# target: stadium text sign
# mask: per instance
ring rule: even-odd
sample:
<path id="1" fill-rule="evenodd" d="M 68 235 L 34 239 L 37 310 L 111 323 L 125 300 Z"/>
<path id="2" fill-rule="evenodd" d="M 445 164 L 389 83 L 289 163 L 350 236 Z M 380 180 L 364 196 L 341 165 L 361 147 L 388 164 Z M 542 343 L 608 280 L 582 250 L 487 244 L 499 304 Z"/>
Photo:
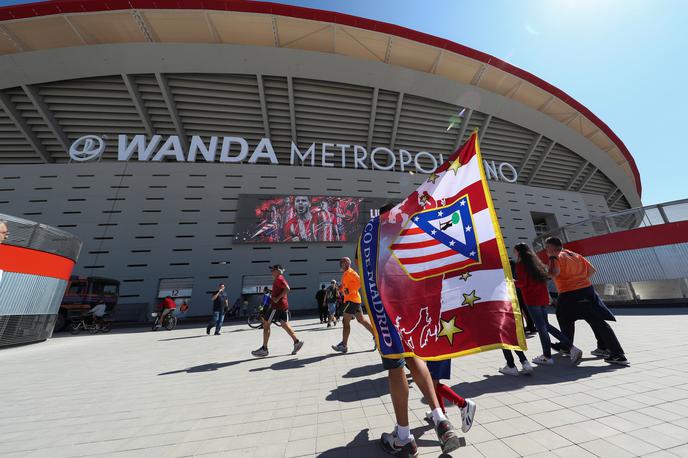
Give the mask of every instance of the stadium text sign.
<path id="1" fill-rule="evenodd" d="M 156 135 L 148 138 L 144 135 L 135 135 L 131 137 L 121 133 L 118 137 L 117 151 L 119 161 L 133 160 L 158 162 L 168 160 L 174 160 L 180 162 L 196 162 L 197 158 L 207 162 L 240 163 L 247 162 L 252 164 L 261 161 L 276 165 L 280 164 L 270 138 L 263 137 L 252 151 L 248 142 L 244 137 L 224 136 L 211 136 L 207 141 L 199 136 L 192 136 L 187 149 L 177 135 L 166 136 Z M 305 165 L 327 167 L 346 167 L 351 165 L 355 168 L 389 171 L 412 171 L 429 174 L 435 171 L 444 161 L 442 154 L 437 155 L 426 151 L 419 151 L 414 154 L 404 149 L 393 150 L 386 147 L 374 147 L 369 152 L 365 146 L 336 143 L 312 143 L 306 148 L 301 148 L 291 140 L 290 165 Z M 92 135 L 86 135 L 76 140 L 71 146 L 69 151 L 71 159 L 81 162 L 100 158 L 105 149 L 105 139 Z M 504 162 L 484 161 L 487 179 L 495 179 L 513 183 L 517 181 L 518 175 L 516 170 L 511 164 Z"/>

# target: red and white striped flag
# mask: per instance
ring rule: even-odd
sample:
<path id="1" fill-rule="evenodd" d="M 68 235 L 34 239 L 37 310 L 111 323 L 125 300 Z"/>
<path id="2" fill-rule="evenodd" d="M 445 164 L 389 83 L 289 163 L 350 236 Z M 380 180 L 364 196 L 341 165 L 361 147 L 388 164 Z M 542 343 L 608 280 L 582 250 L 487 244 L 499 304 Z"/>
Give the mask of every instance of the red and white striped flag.
<path id="1" fill-rule="evenodd" d="M 369 313 L 374 323 L 380 350 L 383 356 L 416 355 L 425 359 L 441 359 L 496 348 L 526 348 L 520 313 L 511 276 L 508 259 L 486 181 L 476 132 L 410 196 L 389 212 L 369 222 L 361 238 L 359 259 Z"/>

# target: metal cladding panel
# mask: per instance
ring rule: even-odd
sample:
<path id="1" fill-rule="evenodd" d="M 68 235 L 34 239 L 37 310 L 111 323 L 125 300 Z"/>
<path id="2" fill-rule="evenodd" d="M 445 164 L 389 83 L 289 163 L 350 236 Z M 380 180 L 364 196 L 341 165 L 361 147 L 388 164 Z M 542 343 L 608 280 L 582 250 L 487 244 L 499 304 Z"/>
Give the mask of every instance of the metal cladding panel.
<path id="1" fill-rule="evenodd" d="M 37 86 L 40 97 L 54 116 L 59 128 L 63 131 L 66 138 L 71 142 L 84 135 L 94 134 L 115 137 L 119 133 L 126 132 L 131 134 L 144 133 L 143 125 L 121 77 L 117 75 L 47 83 Z M 58 146 L 57 151 L 53 144 L 49 150 L 54 159 L 59 162 L 65 162 L 69 160 L 68 152 Z M 117 151 L 114 143 L 109 142 L 102 159 L 116 159 Z"/>
<path id="2" fill-rule="evenodd" d="M 397 103 L 400 94 L 395 92 L 380 90 L 378 94 L 374 128 L 373 133 L 372 144 L 377 145 L 384 145 L 389 146 L 392 141 L 392 134 Z"/>
<path id="3" fill-rule="evenodd" d="M 19 315 L 52 315 L 57 313 L 67 285 L 67 281 L 50 277 L 11 272 L 3 272 L 0 281 L 0 316 Z"/>
<path id="4" fill-rule="evenodd" d="M 43 162 L 30 144 L 12 120 L 4 111 L 0 106 L 0 156 L 3 163 L 38 163 Z"/>
<path id="5" fill-rule="evenodd" d="M 17 110 L 51 157 L 60 156 L 64 156 L 65 152 L 55 135 L 52 131 L 22 88 L 18 87 L 6 90 L 6 93 Z"/>
<path id="6" fill-rule="evenodd" d="M 163 97 L 160 86 L 156 80 L 155 75 L 149 74 L 134 75 L 134 82 L 140 94 L 145 110 L 150 118 L 153 129 L 156 134 L 167 135 L 176 135 L 176 130 L 173 123 L 171 115 Z"/>
<path id="7" fill-rule="evenodd" d="M 252 142 L 258 142 L 264 135 L 257 80 L 256 75 L 225 75 L 169 74 L 167 80 L 178 112 L 187 135 L 200 135 L 204 136 L 217 135 L 240 135 Z"/>
<path id="8" fill-rule="evenodd" d="M 481 151 L 487 159 L 504 162 L 508 162 L 512 164 L 518 165 L 527 153 L 530 145 L 537 135 L 533 132 L 504 120 L 493 118 L 490 122 L 489 126 L 483 137 L 480 145 Z"/>
<path id="9" fill-rule="evenodd" d="M 292 137 L 291 130 L 292 125 L 290 111 L 288 82 L 286 77 L 270 76 L 263 76 L 263 88 L 264 92 L 271 140 L 275 149 L 278 160 L 282 163 L 289 163 Z"/>
<path id="10" fill-rule="evenodd" d="M 458 125 L 448 129 L 453 119 L 458 113 L 458 106 L 411 95 L 405 95 L 402 104 L 397 133 L 395 147 L 416 151 L 424 151 L 429 150 L 446 156 L 452 153 L 457 139 Z"/>
<path id="11" fill-rule="evenodd" d="M 595 284 L 661 280 L 688 277 L 688 265 L 685 261 L 688 257 L 688 243 L 678 244 L 632 250 L 589 256 L 588 259 L 597 271 L 592 280 Z"/>
<path id="12" fill-rule="evenodd" d="M 219 73 L 169 73 L 158 78 L 153 74 L 131 75 L 132 91 L 139 94 L 143 113 L 138 113 L 136 102 L 121 75 L 104 76 L 51 82 L 34 86 L 57 125 L 51 127 L 20 87 L 10 88 L 4 91 L 48 154 L 59 163 L 68 161 L 68 153 L 57 138 L 63 134 L 68 143 L 85 134 L 107 136 L 104 161 L 117 160 L 117 134 L 135 135 L 146 133 L 144 118 L 149 119 L 153 133 L 164 136 L 183 134 L 187 143 L 191 135 L 200 135 L 207 142 L 209 136 L 236 136 L 246 138 L 251 151 L 268 134 L 281 164 L 290 164 L 292 140 L 304 152 L 313 144 L 327 143 L 376 147 L 393 147 L 398 156 L 395 170 L 399 171 L 398 149 L 412 152 L 427 151 L 445 158 L 477 128 L 481 130 L 484 159 L 509 162 L 519 171 L 518 183 L 553 189 L 570 189 L 607 197 L 613 209 L 629 208 L 626 197 L 616 198 L 613 191 L 618 188 L 598 169 L 588 180 L 592 165 L 587 166 L 576 176 L 585 161 L 576 153 L 556 143 L 545 160 L 540 162 L 553 141 L 543 136 L 526 162 L 526 157 L 538 133 L 492 115 L 485 130 L 487 114 L 478 110 L 466 111 L 459 117 L 462 107 L 430 98 L 377 88 L 377 99 L 374 104 L 375 87 L 293 77 L 290 96 L 289 80 L 287 76 Z M 9 116 L 0 111 L 0 163 L 30 163 L 40 161 L 40 157 Z M 421 156 L 418 164 L 425 169 L 433 168 L 432 159 Z M 180 124 L 175 126 L 175 116 L 163 95 L 167 90 Z M 382 166 L 388 165 L 387 155 L 379 153 L 375 160 Z M 332 147 L 330 151 L 336 161 L 338 148 Z M 346 168 L 354 168 L 354 161 L 348 161 Z"/>

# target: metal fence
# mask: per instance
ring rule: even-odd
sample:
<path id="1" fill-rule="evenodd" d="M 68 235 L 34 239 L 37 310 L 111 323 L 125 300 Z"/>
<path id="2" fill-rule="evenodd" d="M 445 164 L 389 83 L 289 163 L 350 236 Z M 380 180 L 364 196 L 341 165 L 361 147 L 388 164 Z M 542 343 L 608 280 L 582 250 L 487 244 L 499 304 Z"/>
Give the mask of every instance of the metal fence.
<path id="1" fill-rule="evenodd" d="M 684 199 L 665 203 L 642 207 L 611 213 L 601 217 L 596 217 L 549 231 L 540 235 L 533 240 L 534 250 L 539 251 L 544 249 L 544 241 L 549 237 L 557 237 L 565 243 L 596 236 L 619 232 L 642 227 L 647 227 L 688 220 L 688 199 Z"/>
<path id="2" fill-rule="evenodd" d="M 76 261 L 79 255 L 81 249 L 82 243 L 75 235 L 47 225 L 0 213 L 0 221 L 6 222 L 9 232 L 8 238 L 2 242 L 4 244 L 33 249 L 59 255 L 70 259 Z"/>

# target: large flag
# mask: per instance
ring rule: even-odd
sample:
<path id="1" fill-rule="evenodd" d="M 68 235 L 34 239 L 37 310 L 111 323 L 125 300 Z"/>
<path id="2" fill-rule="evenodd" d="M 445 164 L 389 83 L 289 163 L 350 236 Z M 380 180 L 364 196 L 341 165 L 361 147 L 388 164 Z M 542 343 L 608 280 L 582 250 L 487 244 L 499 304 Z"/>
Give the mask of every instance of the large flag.
<path id="1" fill-rule="evenodd" d="M 497 348 L 526 349 L 520 309 L 517 301 L 507 254 L 486 181 L 476 131 L 470 138 L 415 191 L 390 211 L 367 222 L 359 241 L 358 262 L 364 288 L 364 302 L 373 323 L 378 347 L 383 357 L 417 356 L 427 360 L 440 360 Z"/>

